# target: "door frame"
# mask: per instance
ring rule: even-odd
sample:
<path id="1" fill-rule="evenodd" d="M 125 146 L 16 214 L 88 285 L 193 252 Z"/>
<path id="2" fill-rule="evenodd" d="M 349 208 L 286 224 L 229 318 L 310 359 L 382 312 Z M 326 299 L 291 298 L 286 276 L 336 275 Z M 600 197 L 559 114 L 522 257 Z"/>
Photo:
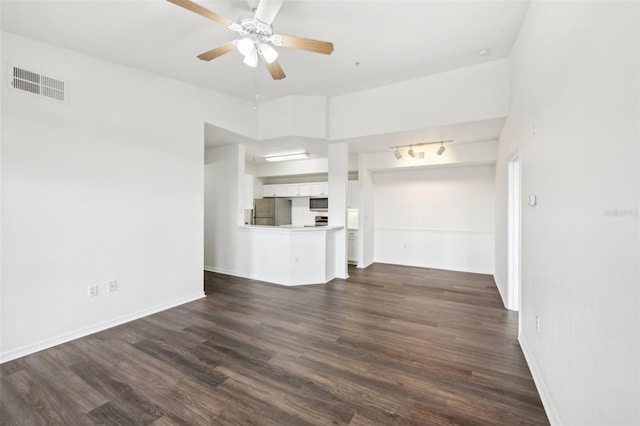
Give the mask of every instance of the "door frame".
<path id="1" fill-rule="evenodd" d="M 508 239 L 508 263 L 507 267 L 508 287 L 508 309 L 516 311 L 520 311 L 521 301 L 521 210 L 522 203 L 521 188 L 521 165 L 519 151 L 511 157 L 508 163 L 508 229 L 507 233 Z"/>

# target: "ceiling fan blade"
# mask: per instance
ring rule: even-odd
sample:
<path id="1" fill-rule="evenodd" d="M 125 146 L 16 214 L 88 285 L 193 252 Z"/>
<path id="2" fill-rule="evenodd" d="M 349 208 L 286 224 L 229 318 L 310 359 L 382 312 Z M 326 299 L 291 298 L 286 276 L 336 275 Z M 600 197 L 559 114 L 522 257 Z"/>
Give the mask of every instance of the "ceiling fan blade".
<path id="1" fill-rule="evenodd" d="M 261 56 L 263 62 L 274 80 L 281 80 L 285 78 L 286 76 L 282 68 L 278 62 L 274 60 L 271 64 L 267 63 Z"/>
<path id="2" fill-rule="evenodd" d="M 184 8 L 190 11 L 198 14 L 225 26 L 230 26 L 234 22 L 209 10 L 199 5 L 188 0 L 167 0 L 169 2 Z"/>
<path id="3" fill-rule="evenodd" d="M 283 0 L 260 0 L 257 8 L 255 14 L 254 18 L 262 22 L 270 25 L 279 11 L 282 5 Z"/>
<path id="4" fill-rule="evenodd" d="M 204 61 L 209 61 L 216 58 L 221 56 L 231 51 L 236 49 L 237 47 L 233 41 L 228 43 L 224 44 L 202 54 L 198 55 L 198 58 Z"/>
<path id="5" fill-rule="evenodd" d="M 281 45 L 285 47 L 299 49 L 327 55 L 331 54 L 334 50 L 333 43 L 299 37 L 282 35 Z"/>

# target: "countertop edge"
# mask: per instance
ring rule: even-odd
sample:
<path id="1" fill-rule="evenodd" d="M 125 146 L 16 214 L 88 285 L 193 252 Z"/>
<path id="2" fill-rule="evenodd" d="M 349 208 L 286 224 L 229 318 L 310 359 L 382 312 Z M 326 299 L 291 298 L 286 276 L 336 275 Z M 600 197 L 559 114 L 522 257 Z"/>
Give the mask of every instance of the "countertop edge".
<path id="1" fill-rule="evenodd" d="M 279 231 L 277 232 L 286 231 L 293 231 L 298 232 L 302 231 L 313 232 L 319 232 L 324 231 L 324 232 L 342 229 L 345 227 L 339 226 L 311 226 L 307 227 L 303 226 L 275 226 L 253 225 L 239 225 L 238 229 L 250 230 L 273 231 Z"/>

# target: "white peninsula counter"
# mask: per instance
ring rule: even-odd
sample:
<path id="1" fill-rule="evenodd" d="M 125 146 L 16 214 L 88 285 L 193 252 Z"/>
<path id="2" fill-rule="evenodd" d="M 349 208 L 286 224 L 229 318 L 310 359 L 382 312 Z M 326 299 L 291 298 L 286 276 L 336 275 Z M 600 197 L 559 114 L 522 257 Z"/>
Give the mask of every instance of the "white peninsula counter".
<path id="1" fill-rule="evenodd" d="M 283 285 L 296 285 L 325 283 L 335 278 L 335 263 L 336 231 L 343 228 L 329 226 L 311 227 L 285 226 L 281 227 L 244 225 L 239 227 L 239 237 L 245 240 L 243 246 L 248 248 L 248 252 L 241 254 L 250 278 Z"/>

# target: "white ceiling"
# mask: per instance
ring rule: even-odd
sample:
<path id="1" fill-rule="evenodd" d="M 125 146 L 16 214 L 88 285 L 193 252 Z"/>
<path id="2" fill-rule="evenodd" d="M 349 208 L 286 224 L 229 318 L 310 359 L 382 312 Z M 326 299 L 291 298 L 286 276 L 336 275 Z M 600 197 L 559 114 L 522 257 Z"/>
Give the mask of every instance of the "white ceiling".
<path id="1" fill-rule="evenodd" d="M 332 96 L 429 75 L 507 57 L 520 29 L 529 1 L 506 0 L 502 1 L 360 0 L 286 0 L 273 23 L 275 33 L 300 36 L 333 42 L 336 48 L 331 56 L 278 47 L 279 61 L 288 76 L 282 81 L 273 81 L 261 65 L 255 70 L 244 65 L 240 53 L 232 52 L 208 63 L 197 59 L 197 55 L 236 38 L 236 34 L 222 26 L 164 0 L 76 0 L 62 1 L 0 0 L 2 30 L 190 83 L 251 101 L 256 95 L 256 76 L 261 100 L 293 95 Z M 351 153 L 378 151 L 397 144 L 403 145 L 415 140 L 454 139 L 458 142 L 494 139 L 499 136 L 504 120 L 499 119 L 373 137 L 350 141 Z M 244 142 L 247 146 L 247 158 L 295 150 L 306 150 L 315 156 L 326 156 L 328 141 L 296 138 L 286 138 L 268 141 L 254 141 L 207 124 L 205 134 L 207 146 Z M 252 15 L 247 0 L 226 1 L 194 0 L 198 4 L 233 20 Z M 490 55 L 478 56 L 476 51 L 489 47 Z"/>

